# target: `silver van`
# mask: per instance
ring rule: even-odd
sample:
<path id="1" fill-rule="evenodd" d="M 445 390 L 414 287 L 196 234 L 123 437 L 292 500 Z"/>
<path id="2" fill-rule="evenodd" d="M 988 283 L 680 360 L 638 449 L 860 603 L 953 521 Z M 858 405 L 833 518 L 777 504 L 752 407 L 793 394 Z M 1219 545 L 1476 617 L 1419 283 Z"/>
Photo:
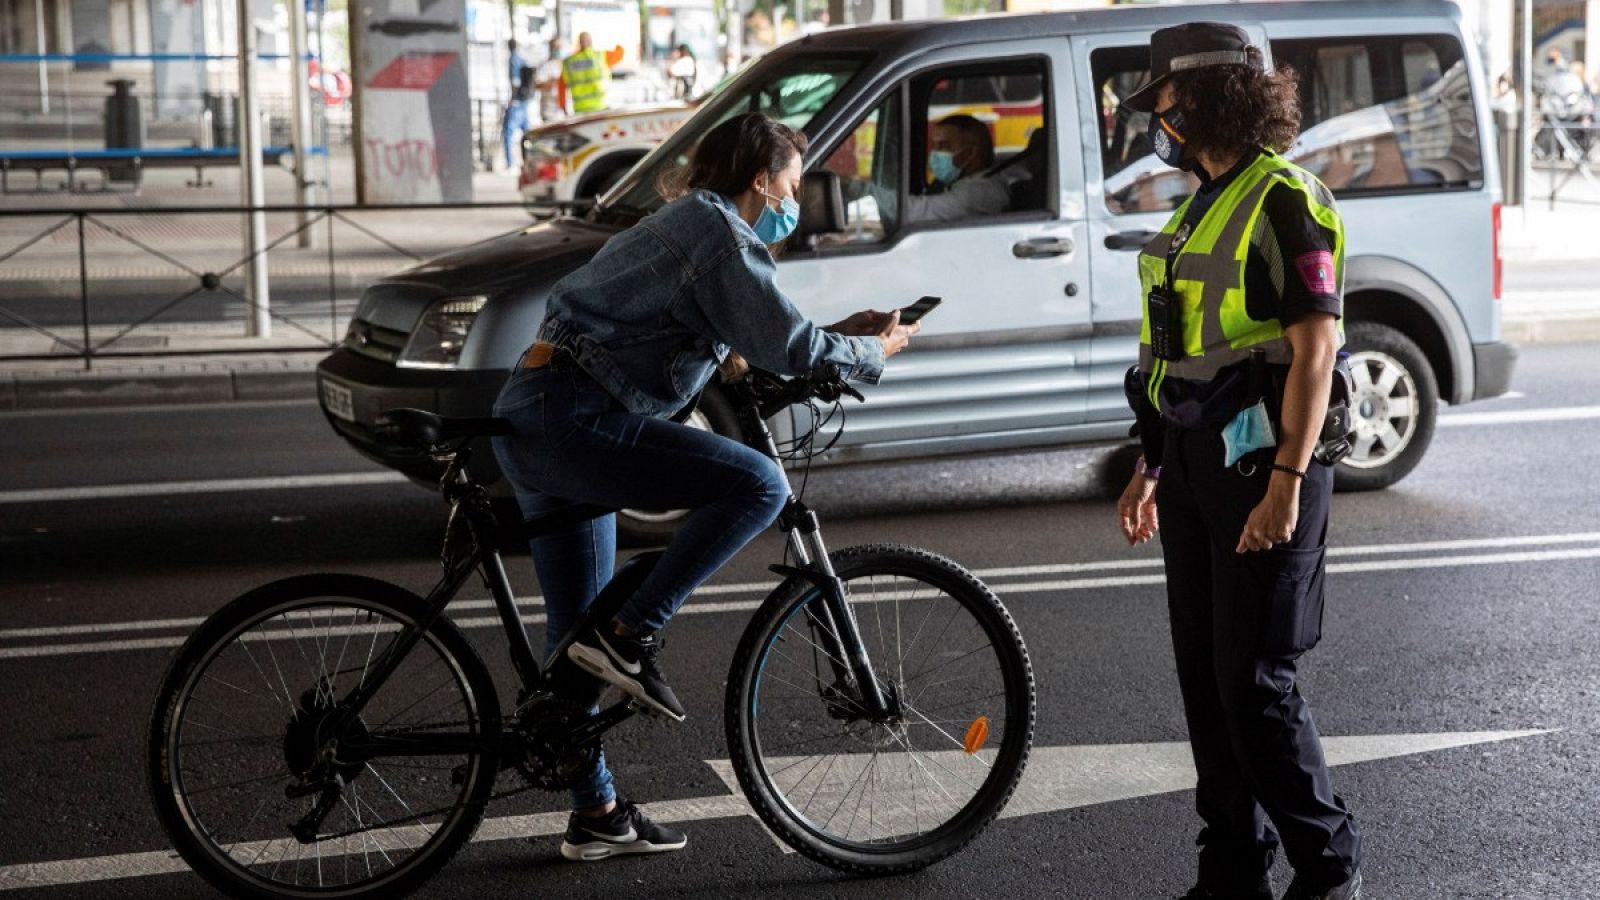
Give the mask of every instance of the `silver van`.
<path id="1" fill-rule="evenodd" d="M 835 463 L 1125 440 L 1130 419 L 1121 383 L 1135 356 L 1141 309 L 1134 256 L 1195 185 L 1189 176 L 1158 164 L 1146 143 L 1144 116 L 1118 113 L 1119 103 L 1146 78 L 1148 36 L 1161 27 L 1201 18 L 1235 21 L 1269 42 L 1273 60 L 1300 73 L 1304 132 L 1287 155 L 1319 176 L 1338 196 L 1347 227 L 1347 332 L 1358 394 L 1357 447 L 1337 475 L 1344 489 L 1375 489 L 1395 482 L 1418 464 L 1430 442 L 1440 400 L 1461 403 L 1506 392 L 1517 355 L 1500 337 L 1499 185 L 1482 71 L 1451 2 L 1372 1 L 1147 7 L 871 26 L 816 34 L 781 47 L 725 86 L 583 217 L 561 218 L 464 248 L 372 284 L 365 293 L 343 346 L 318 366 L 321 399 L 331 424 L 362 453 L 418 478 L 430 477 L 432 464 L 382 440 L 372 423 L 385 408 L 414 405 L 450 415 L 485 415 L 510 365 L 536 332 L 549 288 L 614 234 L 663 204 L 658 186 L 712 126 L 742 111 L 762 110 L 809 135 L 801 226 L 780 262 L 780 284 L 808 316 L 826 323 L 865 307 L 888 308 L 930 293 L 946 298 L 920 335 L 849 414 L 850 428 L 825 460 Z M 937 222 L 923 215 L 931 125 L 958 113 L 988 124 L 1010 203 L 1000 212 Z M 733 434 L 728 407 L 712 387 L 700 405 L 695 424 Z M 621 525 L 635 537 L 660 537 L 671 518 L 631 513 Z"/>

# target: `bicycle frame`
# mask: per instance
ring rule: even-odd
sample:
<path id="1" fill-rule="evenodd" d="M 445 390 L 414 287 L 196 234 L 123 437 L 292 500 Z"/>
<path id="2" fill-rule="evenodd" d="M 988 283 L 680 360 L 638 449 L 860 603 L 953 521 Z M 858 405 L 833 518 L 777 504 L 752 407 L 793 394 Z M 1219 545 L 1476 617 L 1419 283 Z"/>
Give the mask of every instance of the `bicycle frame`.
<path id="1" fill-rule="evenodd" d="M 342 704 L 347 722 L 358 715 L 474 572 L 479 570 L 490 591 L 525 697 L 550 690 L 549 673 L 573 635 L 567 635 L 550 660 L 540 664 L 518 609 L 498 545 L 503 533 L 484 490 L 466 474 L 470 451 L 464 448 L 435 457 L 447 467 L 440 486 L 452 505 L 442 555 L 443 575 L 426 598 L 431 613 L 397 636 L 367 681 L 353 689 Z M 898 715 L 899 700 L 885 693 L 873 670 L 841 580 L 832 568 L 816 514 L 791 492 L 777 520 L 798 566 L 773 565 L 770 570 L 784 577 L 805 580 L 816 588 L 823 602 L 806 608 L 806 614 L 837 681 L 858 698 L 860 708 L 875 722 Z M 341 756 L 373 758 L 380 756 L 424 756 L 493 749 L 483 735 L 430 732 L 402 736 L 371 734 L 341 746 Z M 780 455 L 759 403 L 747 390 L 740 395 L 739 418 L 745 444 L 777 461 Z M 533 538 L 611 510 L 580 506 L 524 524 L 522 537 Z M 615 595 L 641 580 L 659 557 L 659 553 L 637 556 L 620 570 L 601 595 Z M 585 739 L 597 736 L 637 711 L 632 702 L 625 699 L 584 722 Z M 587 619 L 612 616 L 616 609 L 597 599 Z M 452 552 L 464 525 L 467 546 L 462 552 Z"/>

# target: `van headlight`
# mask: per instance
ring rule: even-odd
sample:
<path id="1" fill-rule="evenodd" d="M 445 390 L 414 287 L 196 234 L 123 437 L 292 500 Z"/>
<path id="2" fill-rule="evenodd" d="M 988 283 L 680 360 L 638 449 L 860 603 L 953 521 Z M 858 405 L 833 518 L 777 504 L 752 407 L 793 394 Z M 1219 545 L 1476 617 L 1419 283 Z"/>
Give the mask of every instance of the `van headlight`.
<path id="1" fill-rule="evenodd" d="M 397 367 L 409 368 L 452 369 L 457 366 L 470 329 L 478 314 L 488 302 L 488 296 L 475 296 L 442 298 L 430 306 L 421 318 L 396 362 Z"/>

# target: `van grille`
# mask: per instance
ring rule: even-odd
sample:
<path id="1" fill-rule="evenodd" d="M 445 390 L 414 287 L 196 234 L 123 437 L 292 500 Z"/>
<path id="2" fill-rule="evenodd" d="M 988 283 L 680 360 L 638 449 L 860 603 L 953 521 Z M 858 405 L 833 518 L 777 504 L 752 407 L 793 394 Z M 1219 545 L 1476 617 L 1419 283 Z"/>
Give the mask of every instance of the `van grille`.
<path id="1" fill-rule="evenodd" d="M 409 336 L 407 332 L 382 327 L 360 319 L 354 319 L 350 324 L 344 342 L 344 346 L 354 352 L 368 357 L 392 363 L 399 357 L 407 342 Z"/>

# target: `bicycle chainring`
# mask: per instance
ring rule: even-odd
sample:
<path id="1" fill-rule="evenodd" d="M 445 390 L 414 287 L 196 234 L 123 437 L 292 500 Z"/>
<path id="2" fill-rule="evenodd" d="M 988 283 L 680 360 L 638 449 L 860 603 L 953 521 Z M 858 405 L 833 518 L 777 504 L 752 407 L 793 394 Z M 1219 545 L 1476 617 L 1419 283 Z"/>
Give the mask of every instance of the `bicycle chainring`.
<path id="1" fill-rule="evenodd" d="M 599 759 L 602 747 L 599 739 L 579 746 L 570 739 L 573 726 L 591 718 L 589 710 L 576 702 L 544 693 L 521 705 L 511 726 L 521 737 L 525 752 L 516 767 L 529 784 L 545 790 L 556 791 L 569 789 L 588 776 Z"/>

